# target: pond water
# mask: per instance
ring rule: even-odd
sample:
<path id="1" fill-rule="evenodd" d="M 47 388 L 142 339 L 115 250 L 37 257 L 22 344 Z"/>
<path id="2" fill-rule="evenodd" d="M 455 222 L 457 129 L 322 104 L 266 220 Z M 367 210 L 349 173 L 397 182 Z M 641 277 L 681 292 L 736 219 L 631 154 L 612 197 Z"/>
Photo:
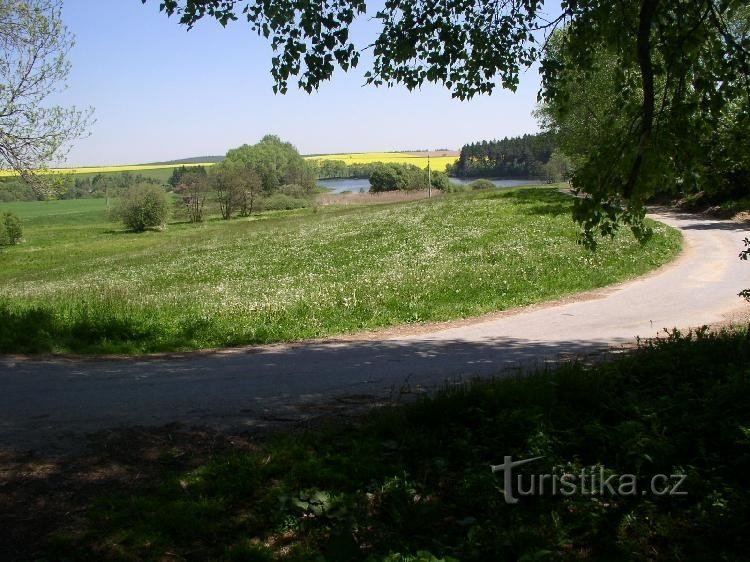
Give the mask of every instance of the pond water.
<path id="1" fill-rule="evenodd" d="M 487 179 L 500 188 L 509 188 L 527 185 L 538 185 L 544 182 L 542 180 L 522 179 L 510 179 L 488 178 L 482 178 Z M 451 177 L 453 178 L 449 178 L 452 183 L 462 185 L 468 184 L 479 178 L 470 178 L 464 179 Z"/>
<path id="2" fill-rule="evenodd" d="M 330 179 L 318 180 L 317 183 L 322 186 L 331 189 L 333 193 L 340 193 L 346 191 L 357 193 L 361 190 L 368 193 L 370 186 L 369 179 L 347 178 L 341 178 L 339 179 Z M 508 188 L 543 183 L 539 180 L 498 179 L 490 179 L 490 181 L 500 188 Z M 450 181 L 455 184 L 467 184 L 475 179 L 468 179 L 450 178 Z"/>
<path id="3" fill-rule="evenodd" d="M 367 193 L 370 188 L 370 184 L 369 179 L 345 178 L 340 179 L 331 179 L 319 180 L 317 181 L 318 185 L 331 189 L 333 193 L 340 193 L 344 191 L 350 191 L 356 193 L 360 192 L 360 189 Z"/>

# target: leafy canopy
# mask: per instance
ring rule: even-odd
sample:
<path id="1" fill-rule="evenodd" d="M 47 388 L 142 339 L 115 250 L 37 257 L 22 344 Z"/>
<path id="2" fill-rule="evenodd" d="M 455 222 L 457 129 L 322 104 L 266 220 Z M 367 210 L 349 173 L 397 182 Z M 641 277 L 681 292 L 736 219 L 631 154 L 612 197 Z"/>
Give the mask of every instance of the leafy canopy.
<path id="1" fill-rule="evenodd" d="M 579 80 L 578 86 L 586 89 L 588 77 L 595 71 L 601 52 L 614 61 L 608 90 L 616 93 L 624 125 L 618 129 L 621 137 L 596 147 L 584 170 L 575 171 L 572 182 L 589 197 L 578 207 L 589 242 L 596 232 L 609 233 L 623 219 L 642 235 L 643 199 L 669 185 L 671 163 L 680 159 L 686 143 L 677 148 L 669 139 L 704 139 L 703 130 L 713 128 L 730 114 L 747 114 L 750 97 L 750 43 L 746 0 L 563 0 L 549 3 L 557 15 L 548 17 L 544 0 L 387 0 L 373 16 L 381 27 L 372 45 L 373 66 L 366 74 L 367 82 L 376 85 L 402 84 L 411 90 L 429 82 L 443 85 L 461 100 L 492 91 L 497 85 L 515 90 L 521 70 L 538 60 L 542 77 L 541 101 L 562 107 L 575 101 L 568 95 L 571 76 Z M 331 77 L 337 66 L 345 70 L 359 63 L 361 49 L 350 40 L 349 29 L 356 17 L 367 14 L 364 0 L 162 0 L 159 7 L 169 15 L 179 14 L 180 22 L 189 27 L 206 16 L 225 24 L 244 18 L 251 28 L 272 41 L 274 90 L 285 93 L 291 76 L 298 76 L 298 86 L 309 92 Z M 548 47 L 555 30 L 566 29 L 555 51 Z"/>
<path id="2" fill-rule="evenodd" d="M 226 167 L 239 166 L 253 170 L 260 179 L 263 192 L 269 194 L 275 191 L 281 186 L 289 184 L 298 184 L 309 190 L 315 186 L 315 172 L 291 143 L 282 141 L 277 135 L 266 135 L 257 143 L 253 145 L 245 145 L 228 151 L 224 163 Z"/>

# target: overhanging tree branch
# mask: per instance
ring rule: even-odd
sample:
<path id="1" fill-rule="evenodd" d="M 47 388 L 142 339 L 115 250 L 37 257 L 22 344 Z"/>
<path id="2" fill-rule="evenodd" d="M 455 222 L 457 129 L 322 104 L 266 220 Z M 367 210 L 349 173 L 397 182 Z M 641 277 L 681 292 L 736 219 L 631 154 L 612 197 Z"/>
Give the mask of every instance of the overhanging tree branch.
<path id="1" fill-rule="evenodd" d="M 53 158 L 62 158 L 71 141 L 83 135 L 90 121 L 92 111 L 44 105 L 49 96 L 64 89 L 70 66 L 66 58 L 74 40 L 60 19 L 61 0 L 0 0 L 0 95 L 0 168 L 12 169 L 31 184 L 38 196 L 45 196 L 48 187 L 42 177 L 34 172 L 48 165 Z"/>

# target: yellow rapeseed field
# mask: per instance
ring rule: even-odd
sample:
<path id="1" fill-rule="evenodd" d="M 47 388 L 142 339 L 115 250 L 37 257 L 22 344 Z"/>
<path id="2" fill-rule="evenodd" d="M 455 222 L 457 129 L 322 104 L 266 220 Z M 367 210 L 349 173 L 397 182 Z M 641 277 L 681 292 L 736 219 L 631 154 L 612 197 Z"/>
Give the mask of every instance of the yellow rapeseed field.
<path id="1" fill-rule="evenodd" d="M 426 156 L 407 153 L 387 152 L 372 152 L 368 153 L 333 154 L 309 156 L 305 159 L 312 160 L 340 160 L 350 164 L 364 164 L 376 162 L 391 163 L 411 164 L 427 170 L 428 159 Z M 63 168 L 51 168 L 45 171 L 46 173 L 65 174 L 84 174 L 109 173 L 129 171 L 134 172 L 143 172 L 155 170 L 168 169 L 184 166 L 211 166 L 213 163 L 193 163 L 189 164 L 171 164 L 153 165 L 149 164 L 133 165 Z M 452 164 L 458 159 L 454 156 L 431 156 L 430 161 L 433 170 L 444 171 L 448 164 Z M 16 171 L 0 169 L 0 177 L 7 177 L 17 175 Z"/>
<path id="2" fill-rule="evenodd" d="M 366 164 L 375 162 L 409 164 L 412 164 L 424 169 L 427 169 L 428 157 L 406 153 L 388 152 L 373 152 L 369 153 L 334 154 L 310 156 L 306 158 L 312 160 L 339 160 L 349 164 Z M 435 170 L 444 171 L 447 165 L 452 164 L 458 159 L 454 156 L 432 156 L 430 159 L 431 167 Z"/>

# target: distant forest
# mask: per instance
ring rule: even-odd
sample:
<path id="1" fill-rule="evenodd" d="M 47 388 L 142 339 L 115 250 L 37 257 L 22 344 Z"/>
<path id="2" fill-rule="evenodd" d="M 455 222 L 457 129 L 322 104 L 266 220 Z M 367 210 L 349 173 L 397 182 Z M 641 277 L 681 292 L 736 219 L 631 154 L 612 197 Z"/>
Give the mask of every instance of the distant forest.
<path id="1" fill-rule="evenodd" d="M 216 163 L 222 162 L 226 157 L 222 155 L 215 155 L 213 156 L 205 156 L 185 158 L 181 159 L 144 164 L 144 166 L 149 165 L 176 165 L 193 164 Z"/>
<path id="2" fill-rule="evenodd" d="M 531 179 L 541 178 L 545 175 L 544 168 L 549 161 L 554 149 L 551 136 L 547 134 L 527 134 L 517 137 L 504 138 L 500 140 L 484 141 L 463 145 L 458 161 L 448 169 L 448 173 L 453 176 L 462 178 L 481 177 L 488 177 L 514 179 Z"/>

